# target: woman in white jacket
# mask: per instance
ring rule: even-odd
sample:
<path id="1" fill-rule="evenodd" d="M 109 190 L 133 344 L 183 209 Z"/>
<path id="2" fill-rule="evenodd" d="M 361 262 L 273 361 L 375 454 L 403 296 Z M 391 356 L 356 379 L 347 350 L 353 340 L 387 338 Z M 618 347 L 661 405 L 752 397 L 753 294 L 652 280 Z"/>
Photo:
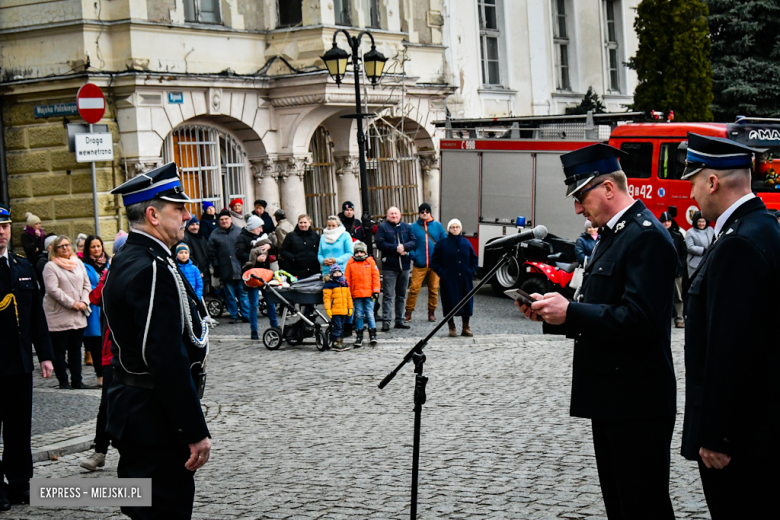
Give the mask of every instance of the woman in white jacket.
<path id="1" fill-rule="evenodd" d="M 704 255 L 714 240 L 714 229 L 709 226 L 709 222 L 702 216 L 700 210 L 693 215 L 693 227 L 686 233 L 685 240 L 688 253 L 687 260 L 688 276 L 691 277 L 702 260 Z"/>

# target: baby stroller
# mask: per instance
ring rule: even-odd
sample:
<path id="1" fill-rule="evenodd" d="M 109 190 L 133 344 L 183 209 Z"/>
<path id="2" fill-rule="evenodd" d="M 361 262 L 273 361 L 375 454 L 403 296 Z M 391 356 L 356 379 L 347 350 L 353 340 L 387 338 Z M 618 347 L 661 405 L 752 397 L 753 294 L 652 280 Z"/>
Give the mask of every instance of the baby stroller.
<path id="1" fill-rule="evenodd" d="M 267 305 L 280 305 L 281 311 L 279 321 L 279 327 L 270 327 L 263 332 L 262 339 L 264 346 L 270 350 L 276 350 L 286 341 L 293 346 L 303 344 L 304 340 L 313 337 L 318 350 L 323 351 L 329 349 L 331 345 L 329 320 L 318 310 L 314 306 L 324 303 L 322 293 L 324 284 L 320 274 L 298 281 L 287 287 L 276 285 L 272 282 L 261 281 L 252 276 L 266 291 L 265 297 Z M 288 318 L 292 319 L 293 315 L 298 319 L 288 324 Z M 311 310 L 308 315 L 301 310 L 307 308 Z"/>

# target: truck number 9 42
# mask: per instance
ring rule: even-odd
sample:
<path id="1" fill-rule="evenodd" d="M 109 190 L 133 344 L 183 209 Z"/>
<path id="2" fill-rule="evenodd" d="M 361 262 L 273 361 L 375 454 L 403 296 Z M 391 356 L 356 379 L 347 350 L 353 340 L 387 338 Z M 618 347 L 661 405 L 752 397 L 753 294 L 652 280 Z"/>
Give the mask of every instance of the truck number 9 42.
<path id="1" fill-rule="evenodd" d="M 645 185 L 639 186 L 629 185 L 628 188 L 629 195 L 632 197 L 639 198 L 651 199 L 652 197 L 653 185 Z"/>

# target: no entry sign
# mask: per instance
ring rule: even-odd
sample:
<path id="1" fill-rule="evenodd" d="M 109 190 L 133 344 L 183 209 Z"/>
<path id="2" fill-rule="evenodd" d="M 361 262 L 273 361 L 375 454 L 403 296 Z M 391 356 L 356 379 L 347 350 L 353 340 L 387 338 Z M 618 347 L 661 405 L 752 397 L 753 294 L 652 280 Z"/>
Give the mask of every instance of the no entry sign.
<path id="1" fill-rule="evenodd" d="M 79 89 L 77 96 L 77 105 L 80 116 L 88 123 L 93 124 L 101 120 L 105 112 L 105 99 L 103 94 L 99 87 L 91 83 L 87 83 Z"/>

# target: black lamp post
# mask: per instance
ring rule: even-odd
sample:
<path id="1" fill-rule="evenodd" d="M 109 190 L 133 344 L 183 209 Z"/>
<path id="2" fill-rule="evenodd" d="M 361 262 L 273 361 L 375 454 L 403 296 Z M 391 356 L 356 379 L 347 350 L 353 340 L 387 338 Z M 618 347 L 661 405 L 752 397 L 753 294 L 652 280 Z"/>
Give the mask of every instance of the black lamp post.
<path id="1" fill-rule="evenodd" d="M 359 151 L 359 163 L 361 188 L 362 222 L 369 256 L 373 253 L 371 234 L 373 226 L 369 204 L 369 197 L 365 153 L 365 135 L 363 131 L 363 118 L 375 116 L 372 114 L 364 114 L 362 110 L 360 88 L 360 66 L 361 58 L 359 54 L 360 43 L 363 36 L 366 35 L 370 37 L 372 45 L 371 50 L 362 57 L 366 73 L 374 88 L 382 75 L 387 58 L 377 51 L 373 35 L 367 31 L 362 31 L 355 37 L 351 36 L 345 29 L 339 29 L 334 33 L 333 42 L 333 47 L 322 56 L 329 73 L 339 86 L 346 73 L 349 58 L 349 54 L 337 46 L 336 41 L 339 32 L 344 34 L 352 51 L 351 60 L 355 79 L 356 113 L 341 117 L 357 119 L 357 135 Z"/>

